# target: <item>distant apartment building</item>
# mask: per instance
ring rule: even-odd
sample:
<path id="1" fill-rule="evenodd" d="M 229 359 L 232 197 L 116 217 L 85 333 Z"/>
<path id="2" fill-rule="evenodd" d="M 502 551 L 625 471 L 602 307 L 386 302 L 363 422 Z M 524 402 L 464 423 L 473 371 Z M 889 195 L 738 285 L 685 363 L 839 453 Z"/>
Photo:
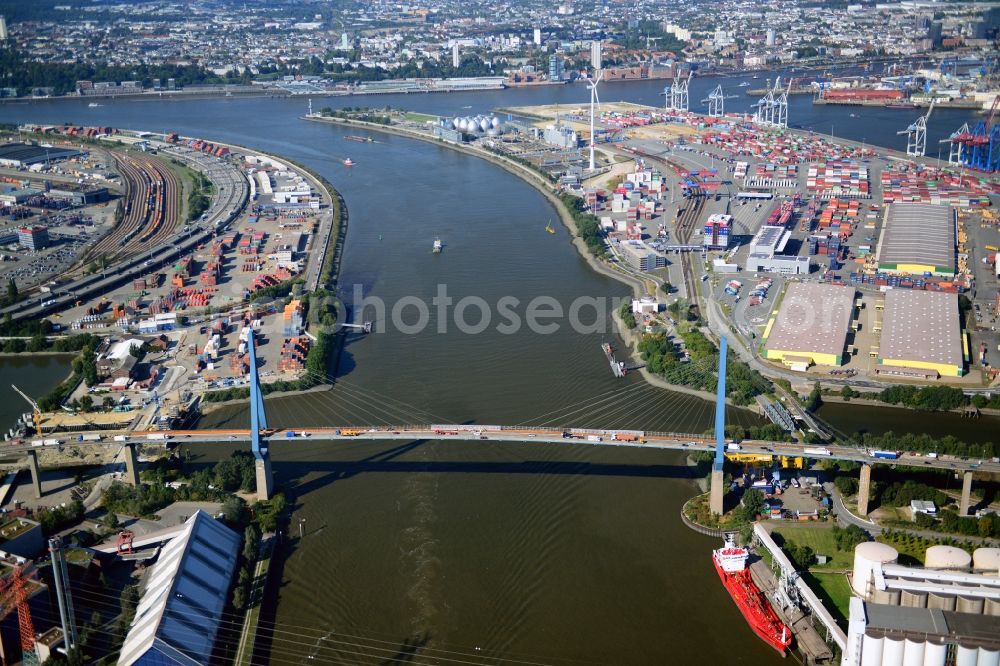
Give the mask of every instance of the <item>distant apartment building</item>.
<path id="1" fill-rule="evenodd" d="M 562 57 L 556 54 L 552 54 L 549 59 L 549 79 L 553 81 L 561 81 L 563 77 L 563 62 Z"/>

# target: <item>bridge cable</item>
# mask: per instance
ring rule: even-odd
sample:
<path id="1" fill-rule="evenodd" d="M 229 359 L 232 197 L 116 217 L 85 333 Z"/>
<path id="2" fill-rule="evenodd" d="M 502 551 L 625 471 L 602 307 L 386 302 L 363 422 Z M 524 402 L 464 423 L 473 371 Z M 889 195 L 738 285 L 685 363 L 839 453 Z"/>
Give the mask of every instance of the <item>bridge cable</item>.
<path id="1" fill-rule="evenodd" d="M 296 638 L 271 638 L 284 643 L 293 643 L 299 646 L 303 645 L 301 638 L 323 641 L 380 651 L 399 652 L 399 640 L 390 641 L 369 636 L 348 634 L 297 625 L 289 625 L 294 628 L 323 635 L 311 635 L 276 628 L 283 625 L 259 619 L 258 625 L 265 625 L 265 630 L 277 635 L 291 636 Z M 120 611 L 120 597 L 89 590 L 81 591 L 74 596 L 79 595 L 83 601 Z M 242 628 L 244 621 L 243 616 L 237 613 L 223 611 L 219 620 L 220 624 L 233 628 Z M 481 660 L 496 658 L 479 652 L 468 652 L 435 648 L 420 648 L 429 651 L 466 657 L 473 657 Z M 355 644 L 347 641 L 326 638 L 331 633 L 344 638 L 348 638 L 395 646 L 385 648 L 381 647 Z M 475 664 L 482 663 L 432 655 L 424 655 L 428 658 L 440 659 L 451 663 Z M 504 663 L 522 664 L 526 666 L 545 666 L 537 662 L 520 660 L 504 657 Z M 204 621 L 204 615 L 194 611 L 175 609 L 176 614 L 187 615 Z M 384 655 L 357 653 L 350 653 L 380 658 L 384 658 Z M 596 662 L 579 662 L 574 660 L 570 663 L 598 663 Z M 322 649 L 335 650 L 339 648 L 328 647 Z"/>

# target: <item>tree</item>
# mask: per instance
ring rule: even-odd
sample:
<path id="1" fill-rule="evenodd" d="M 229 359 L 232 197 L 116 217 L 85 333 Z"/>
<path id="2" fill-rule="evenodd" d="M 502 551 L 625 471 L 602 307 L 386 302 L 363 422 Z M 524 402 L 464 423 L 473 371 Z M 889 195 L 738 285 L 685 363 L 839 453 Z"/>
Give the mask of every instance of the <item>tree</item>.
<path id="1" fill-rule="evenodd" d="M 619 309 L 619 314 L 626 327 L 633 330 L 637 325 L 636 320 L 631 308 L 631 304 L 626 300 Z"/>
<path id="2" fill-rule="evenodd" d="M 765 499 L 763 493 L 759 490 L 752 488 L 744 492 L 741 502 L 748 518 L 755 519 L 758 515 L 762 514 L 765 508 Z"/>
<path id="3" fill-rule="evenodd" d="M 817 381 L 809 395 L 806 402 L 806 407 L 807 411 L 814 411 L 822 405 L 822 389 L 819 381 Z"/>
<path id="4" fill-rule="evenodd" d="M 87 412 L 92 411 L 93 407 L 93 398 L 89 395 L 83 395 L 79 400 L 79 405 L 82 411 Z"/>
<path id="5" fill-rule="evenodd" d="M 815 554 L 811 547 L 797 544 L 791 541 L 786 541 L 782 548 L 786 553 L 791 561 L 795 566 L 797 570 L 806 570 L 815 560 Z"/>
<path id="6" fill-rule="evenodd" d="M 116 513 L 112 511 L 108 511 L 103 518 L 101 522 L 104 527 L 110 530 L 114 530 L 119 527 L 119 523 L 118 518 Z"/>
<path id="7" fill-rule="evenodd" d="M 663 281 L 665 282 L 661 285 L 661 289 L 664 293 L 669 294 L 672 292 L 673 288 L 672 284 L 667 281 Z"/>
<path id="8" fill-rule="evenodd" d="M 854 495 L 858 492 L 859 482 L 855 477 L 839 476 L 835 479 L 834 484 L 843 497 Z"/>
<path id="9" fill-rule="evenodd" d="M 244 540 L 243 557 L 248 562 L 252 562 L 256 561 L 260 544 L 261 537 L 260 532 L 256 526 L 252 524 L 247 526 L 244 532 Z"/>
<path id="10" fill-rule="evenodd" d="M 11 277 L 8 281 L 6 289 L 6 304 L 10 305 L 16 303 L 18 299 L 18 289 L 15 278 Z"/>

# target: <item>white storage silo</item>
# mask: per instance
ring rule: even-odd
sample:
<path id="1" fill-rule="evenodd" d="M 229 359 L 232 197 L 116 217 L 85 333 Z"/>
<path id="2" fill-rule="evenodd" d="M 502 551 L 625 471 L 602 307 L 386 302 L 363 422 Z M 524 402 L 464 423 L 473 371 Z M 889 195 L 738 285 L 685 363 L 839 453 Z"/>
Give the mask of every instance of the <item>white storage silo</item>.
<path id="1" fill-rule="evenodd" d="M 903 666 L 903 661 L 905 649 L 905 645 L 903 640 L 896 640 L 886 637 L 883 645 L 882 666 Z"/>
<path id="2" fill-rule="evenodd" d="M 961 571 L 967 571 L 971 568 L 972 556 L 966 551 L 957 547 L 942 545 L 936 545 L 927 549 L 925 553 L 925 567 L 931 569 Z"/>
<path id="3" fill-rule="evenodd" d="M 898 552 L 889 545 L 876 542 L 866 542 L 858 545 L 855 550 L 854 565 L 852 583 L 852 588 L 858 596 L 867 599 L 869 590 L 873 588 L 872 581 L 874 567 L 879 567 L 883 564 L 894 563 L 898 560 Z"/>
<path id="4" fill-rule="evenodd" d="M 924 659 L 923 666 L 945 666 L 947 655 L 947 644 L 926 643 L 925 648 Z"/>
<path id="5" fill-rule="evenodd" d="M 995 651 L 980 647 L 978 651 L 978 655 L 977 666 L 1000 666 L 1000 651 Z"/>
<path id="6" fill-rule="evenodd" d="M 903 662 L 904 666 L 923 666 L 925 650 L 925 643 L 922 641 L 915 641 L 907 638 L 904 642 L 904 653 Z"/>
<path id="7" fill-rule="evenodd" d="M 978 658 L 978 648 L 970 648 L 958 645 L 956 651 L 955 666 L 977 666 Z"/>
<path id="8" fill-rule="evenodd" d="M 977 548 L 973 553 L 973 568 L 977 573 L 981 573 L 989 575 L 1000 576 L 1000 548 L 984 548 Z"/>
<path id="9" fill-rule="evenodd" d="M 882 663 L 882 656 L 884 639 L 880 637 L 876 638 L 871 636 L 865 635 L 863 639 L 861 666 L 880 666 Z"/>

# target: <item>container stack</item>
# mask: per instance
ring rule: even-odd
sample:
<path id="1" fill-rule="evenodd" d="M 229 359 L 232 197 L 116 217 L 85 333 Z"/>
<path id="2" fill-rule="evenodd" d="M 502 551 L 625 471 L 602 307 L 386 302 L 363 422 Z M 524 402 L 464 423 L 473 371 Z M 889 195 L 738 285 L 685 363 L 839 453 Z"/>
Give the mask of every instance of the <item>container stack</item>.
<path id="1" fill-rule="evenodd" d="M 820 164 L 810 164 L 807 174 L 807 189 L 821 199 L 843 198 L 848 199 L 871 199 L 868 167 L 853 161 L 828 161 Z"/>

